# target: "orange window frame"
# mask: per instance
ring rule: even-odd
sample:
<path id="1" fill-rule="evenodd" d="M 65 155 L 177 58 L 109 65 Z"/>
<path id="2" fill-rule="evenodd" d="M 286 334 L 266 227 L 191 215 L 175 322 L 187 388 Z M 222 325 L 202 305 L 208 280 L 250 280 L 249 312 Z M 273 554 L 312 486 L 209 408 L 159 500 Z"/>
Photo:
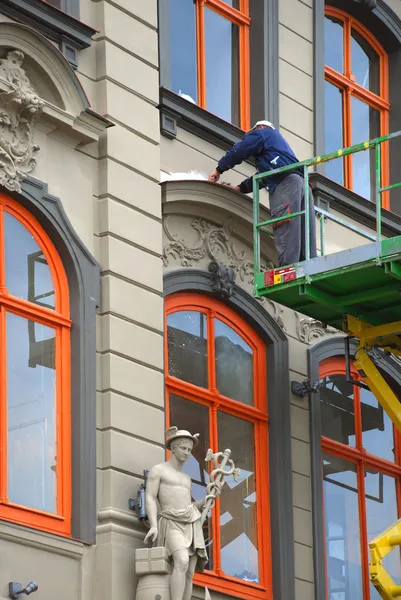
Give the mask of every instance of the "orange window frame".
<path id="1" fill-rule="evenodd" d="M 388 56 L 382 45 L 378 41 L 364 25 L 344 11 L 333 7 L 326 7 L 324 15 L 336 18 L 343 23 L 343 36 L 344 73 L 340 73 L 325 64 L 325 79 L 343 92 L 342 104 L 343 108 L 343 147 L 352 146 L 352 97 L 355 97 L 380 112 L 380 136 L 389 134 L 389 112 L 390 108 L 389 97 Z M 379 71 L 380 91 L 379 95 L 374 93 L 355 82 L 351 67 L 351 29 L 359 33 L 369 44 L 378 55 L 380 64 Z M 389 143 L 387 142 L 381 145 L 382 153 L 382 187 L 389 185 Z M 343 158 L 344 163 L 344 184 L 346 188 L 353 190 L 352 154 Z M 389 209 L 389 192 L 384 192 L 382 196 L 382 207 Z"/>
<path id="2" fill-rule="evenodd" d="M 62 262 L 53 244 L 44 230 L 32 215 L 12 198 L 0 193 L 0 519 L 62 535 L 69 536 L 71 532 L 71 434 L 70 411 L 70 320 L 68 283 Z M 55 329 L 56 401 L 56 491 L 57 497 L 55 514 L 49 513 L 10 502 L 7 493 L 7 374 L 6 318 L 8 312 Z M 30 233 L 41 249 L 47 261 L 54 285 L 55 299 L 55 311 L 11 295 L 6 286 L 4 220 L 5 211 L 18 220 Z"/>
<path id="3" fill-rule="evenodd" d="M 356 469 L 358 489 L 358 503 L 361 551 L 363 600 L 370 600 L 369 560 L 368 543 L 368 537 L 366 525 L 365 487 L 364 472 L 366 466 L 395 479 L 398 515 L 401 516 L 401 437 L 397 429 L 393 427 L 394 435 L 395 463 L 368 453 L 362 445 L 362 422 L 360 396 L 360 388 L 354 385 L 354 411 L 356 442 L 355 448 L 346 445 L 326 437 L 322 436 L 321 443 L 322 451 L 356 464 Z M 332 357 L 320 362 L 319 373 L 320 379 L 333 375 L 346 375 L 345 360 L 341 357 Z M 361 381 L 359 373 L 351 365 L 351 372 L 354 380 Z M 327 566 L 326 560 L 326 583 L 328 579 Z"/>
<path id="4" fill-rule="evenodd" d="M 165 362 L 166 384 L 166 425 L 170 427 L 169 400 L 169 393 L 176 394 L 209 408 L 209 440 L 213 451 L 222 450 L 217 448 L 217 411 L 221 410 L 226 413 L 251 422 L 254 426 L 255 440 L 255 477 L 258 550 L 260 584 L 245 582 L 225 574 L 221 569 L 220 550 L 220 532 L 216 516 L 212 520 L 212 534 L 215 541 L 214 562 L 214 570 L 195 575 L 194 582 L 219 592 L 243 598 L 267 599 L 272 596 L 269 485 L 268 452 L 268 425 L 266 383 L 266 349 L 264 343 L 248 324 L 239 317 L 232 309 L 209 297 L 188 293 L 176 293 L 165 300 Z M 169 375 L 168 354 L 167 315 L 181 311 L 195 311 L 207 315 L 208 388 L 202 388 Z M 241 336 L 252 349 L 254 358 L 254 406 L 248 406 L 220 394 L 216 386 L 214 339 L 214 316 L 216 316 Z M 218 498 L 214 510 L 214 516 L 221 513 Z"/>
<path id="5" fill-rule="evenodd" d="M 239 113 L 240 127 L 244 130 L 248 130 L 250 126 L 250 59 L 249 28 L 251 20 L 249 16 L 249 0 L 239 0 L 239 10 L 233 8 L 222 0 L 196 0 L 196 21 L 197 43 L 197 72 L 198 94 L 199 104 L 202 108 L 207 109 L 206 100 L 206 70 L 205 37 L 204 9 L 209 8 L 239 27 L 239 85 L 240 95 L 239 99 L 240 107 Z"/>

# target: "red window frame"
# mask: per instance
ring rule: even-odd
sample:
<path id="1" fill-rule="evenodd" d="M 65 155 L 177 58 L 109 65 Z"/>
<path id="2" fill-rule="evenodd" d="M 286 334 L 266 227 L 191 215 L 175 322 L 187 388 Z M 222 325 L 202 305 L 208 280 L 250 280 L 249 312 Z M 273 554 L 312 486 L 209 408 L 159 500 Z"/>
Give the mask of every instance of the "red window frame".
<path id="1" fill-rule="evenodd" d="M 42 227 L 31 214 L 13 199 L 0 193 L 0 519 L 66 536 L 70 536 L 71 520 L 71 435 L 70 412 L 70 334 L 71 322 L 69 316 L 69 296 L 67 279 L 62 262 L 52 242 Z M 6 312 L 11 313 L 55 329 L 56 367 L 56 446 L 57 450 L 56 465 L 57 480 L 56 487 L 57 501 L 55 514 L 45 512 L 10 502 L 7 495 L 7 368 L 6 336 Z M 55 296 L 55 311 L 14 296 L 6 288 L 4 232 L 4 214 L 6 210 L 25 227 L 37 242 L 47 261 L 53 279 Z"/>
<path id="2" fill-rule="evenodd" d="M 356 19 L 344 11 L 330 6 L 325 8 L 325 15 L 342 21 L 344 36 L 344 73 L 340 73 L 325 64 L 325 80 L 343 91 L 343 147 L 352 146 L 352 97 L 355 97 L 379 111 L 380 115 L 380 136 L 389 134 L 389 112 L 390 108 L 389 97 L 388 62 L 388 56 L 383 47 L 367 28 Z M 351 28 L 361 35 L 378 54 L 380 63 L 380 93 L 376 94 L 356 83 L 351 66 Z M 389 185 L 389 146 L 387 142 L 381 145 L 382 151 L 382 187 Z M 353 190 L 352 154 L 343 158 L 344 164 L 344 184 L 346 188 Z M 389 209 L 389 193 L 382 193 L 382 207 Z"/>
<path id="3" fill-rule="evenodd" d="M 241 319 L 234 311 L 225 305 L 209 297 L 190 293 L 178 293 L 168 297 L 165 302 L 165 362 L 166 384 L 166 425 L 170 427 L 169 402 L 169 393 L 176 394 L 201 405 L 209 407 L 209 434 L 210 444 L 215 452 L 217 448 L 217 412 L 220 408 L 226 413 L 251 422 L 254 426 L 255 438 L 255 481 L 257 500 L 257 522 L 259 573 L 260 584 L 248 583 L 224 574 L 220 562 L 220 550 L 214 554 L 215 567 L 213 571 L 205 571 L 200 574 L 195 574 L 194 582 L 223 593 L 247 599 L 252 598 L 266 599 L 272 597 L 270 529 L 269 479 L 268 458 L 268 425 L 266 383 L 266 351 L 265 344 L 246 322 Z M 202 388 L 169 375 L 168 354 L 167 316 L 172 313 L 181 311 L 195 311 L 207 315 L 208 381 L 208 388 Z M 216 316 L 240 335 L 253 350 L 254 356 L 254 406 L 249 406 L 221 395 L 216 386 L 214 339 L 214 318 Z M 212 530 L 215 547 L 219 547 L 219 529 L 216 518 L 212 518 Z M 215 516 L 220 514 L 219 499 L 213 510 Z"/>
<path id="4" fill-rule="evenodd" d="M 239 99 L 240 105 L 239 115 L 240 127 L 244 130 L 248 130 L 250 125 L 250 61 L 249 28 L 251 20 L 249 16 L 249 0 L 239 0 L 239 10 L 233 8 L 228 4 L 222 0 L 196 0 L 196 21 L 197 43 L 197 68 L 198 98 L 199 106 L 207 110 L 206 99 L 206 68 L 205 41 L 204 8 L 209 8 L 239 27 L 239 83 L 240 95 Z"/>
<path id="5" fill-rule="evenodd" d="M 335 456 L 354 463 L 356 467 L 358 490 L 358 503 L 361 549 L 362 573 L 363 600 L 370 600 L 370 594 L 368 536 L 366 524 L 365 486 L 364 471 L 366 466 L 395 479 L 397 500 L 398 516 L 401 516 L 401 436 L 397 429 L 393 426 L 394 436 L 395 462 L 391 462 L 367 452 L 362 444 L 362 423 L 360 397 L 360 388 L 355 384 L 354 389 L 354 410 L 356 441 L 355 447 L 350 447 L 322 435 L 321 442 L 322 451 Z M 331 357 L 321 362 L 319 368 L 320 379 L 333 375 L 346 375 L 345 359 L 341 357 Z M 351 372 L 354 380 L 361 381 L 359 373 L 351 365 Z M 329 576 L 326 571 L 326 583 Z M 328 599 L 328 592 L 326 588 L 326 596 Z"/>

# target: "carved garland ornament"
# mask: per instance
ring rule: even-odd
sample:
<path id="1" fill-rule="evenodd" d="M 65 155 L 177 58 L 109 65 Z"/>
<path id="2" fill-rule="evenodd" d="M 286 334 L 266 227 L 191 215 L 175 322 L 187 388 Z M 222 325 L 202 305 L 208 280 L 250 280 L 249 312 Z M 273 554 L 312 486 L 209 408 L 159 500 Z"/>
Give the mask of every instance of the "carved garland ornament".
<path id="1" fill-rule="evenodd" d="M 43 110 L 44 104 L 33 88 L 22 66 L 24 59 L 24 54 L 17 50 L 10 50 L 5 59 L 0 59 L 0 185 L 12 191 L 21 191 L 21 181 L 36 167 L 35 154 L 39 151 L 39 146 L 33 142 L 33 129 L 34 123 L 40 116 Z"/>
<path id="2" fill-rule="evenodd" d="M 166 217 L 163 224 L 164 230 L 168 240 L 163 249 L 163 259 L 166 267 L 172 261 L 178 261 L 182 267 L 193 267 L 195 263 L 207 258 L 218 263 L 224 263 L 238 274 L 242 282 L 253 284 L 253 263 L 244 251 L 238 251 L 231 238 L 231 219 L 222 226 L 217 226 L 202 218 L 195 218 L 191 223 L 191 227 L 198 233 L 198 241 L 192 245 L 186 243 L 184 239 L 177 233 L 171 232 L 168 222 L 168 217 Z M 273 263 L 269 263 L 265 268 L 273 268 Z"/>
<path id="3" fill-rule="evenodd" d="M 327 335 L 340 334 L 340 331 L 330 326 L 325 326 L 319 321 L 312 318 L 302 317 L 297 313 L 295 313 L 296 317 L 296 330 L 299 340 L 304 343 L 309 344 L 314 342 Z"/>

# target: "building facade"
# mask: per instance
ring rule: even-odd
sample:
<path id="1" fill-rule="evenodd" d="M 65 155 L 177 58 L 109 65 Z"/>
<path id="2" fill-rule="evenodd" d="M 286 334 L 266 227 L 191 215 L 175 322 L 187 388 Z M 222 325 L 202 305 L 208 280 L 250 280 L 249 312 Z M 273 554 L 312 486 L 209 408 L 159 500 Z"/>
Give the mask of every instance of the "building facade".
<path id="1" fill-rule="evenodd" d="M 379 596 L 369 582 L 367 542 L 401 516 L 401 445 L 399 435 L 371 392 L 345 380 L 344 340 L 338 331 L 270 300 L 258 301 L 253 296 L 252 198 L 206 180 L 223 154 L 259 119 L 270 119 L 302 160 L 401 129 L 399 68 L 401 64 L 401 0 L 245 0 L 1 0 L 0 11 L 0 598 L 9 598 L 9 582 L 38 582 L 37 597 L 46 600 L 113 600 L 135 596 L 134 549 L 142 547 L 146 528 L 128 504 L 143 483 L 144 470 L 165 459 L 164 432 L 170 424 L 199 433 L 201 442 L 188 466 L 196 500 L 204 494 L 207 476 L 204 459 L 207 449 L 232 448 L 234 461 L 241 471 L 239 482 L 229 481 L 205 530 L 209 556 L 207 570 L 195 577 L 194 597 L 203 598 L 206 585 L 214 600 L 226 597 L 284 600 L 375 600 Z M 368 151 L 335 160 L 310 174 L 315 203 L 360 229 L 350 231 L 331 221 L 325 222 L 325 254 L 360 245 L 375 231 L 374 159 Z M 401 234 L 401 198 L 395 189 L 384 196 L 383 236 Z M 400 145 L 397 139 L 383 147 L 380 170 L 384 185 L 397 181 Z M 221 178 L 234 186 L 254 173 L 253 163 L 244 162 Z M 401 367 L 389 356 L 381 369 L 396 392 L 401 384 Z M 291 383 L 321 380 L 321 389 L 302 398 L 291 393 Z M 261 247 L 263 265 L 270 268 L 277 260 L 271 237 L 265 235 Z M 401 582 L 399 553 L 386 566 L 397 583 Z M 268 192 L 262 192 L 261 214 L 270 217 Z"/>

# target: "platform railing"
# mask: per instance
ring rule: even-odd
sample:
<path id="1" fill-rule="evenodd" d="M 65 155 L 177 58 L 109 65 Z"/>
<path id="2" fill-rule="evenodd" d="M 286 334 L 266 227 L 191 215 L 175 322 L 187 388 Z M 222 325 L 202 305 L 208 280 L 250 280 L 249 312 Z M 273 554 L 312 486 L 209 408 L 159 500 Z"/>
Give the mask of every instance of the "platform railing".
<path id="1" fill-rule="evenodd" d="M 304 250 L 305 260 L 310 260 L 310 217 L 309 188 L 309 167 L 323 163 L 352 154 L 375 148 L 375 194 L 376 216 L 376 235 L 372 234 L 340 218 L 321 208 L 314 206 L 314 212 L 320 216 L 320 232 L 321 254 L 324 255 L 325 220 L 329 219 L 347 228 L 372 241 L 380 241 L 382 234 L 382 194 L 401 187 L 401 182 L 382 187 L 381 182 L 381 144 L 395 138 L 401 136 L 401 130 L 393 133 L 323 155 L 318 156 L 283 167 L 262 173 L 257 174 L 253 176 L 253 219 L 254 241 L 254 276 L 260 273 L 261 260 L 260 255 L 260 235 L 262 228 L 302 216 L 305 220 L 305 245 Z M 280 174 L 291 172 L 303 168 L 304 182 L 304 210 L 260 222 L 260 201 L 259 187 L 268 186 L 268 178 Z"/>

